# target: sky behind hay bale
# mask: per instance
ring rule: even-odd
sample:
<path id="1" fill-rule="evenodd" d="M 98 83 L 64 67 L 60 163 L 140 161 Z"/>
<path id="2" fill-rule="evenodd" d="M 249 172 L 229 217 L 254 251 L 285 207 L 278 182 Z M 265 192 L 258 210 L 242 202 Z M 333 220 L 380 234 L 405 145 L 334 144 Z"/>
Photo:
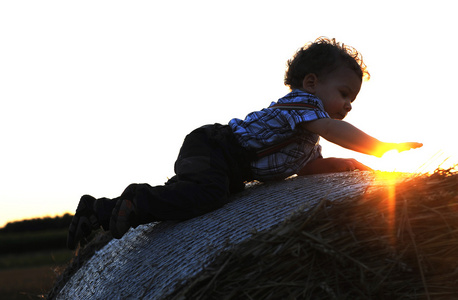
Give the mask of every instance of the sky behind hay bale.
<path id="1" fill-rule="evenodd" d="M 455 71 L 458 66 L 455 51 L 458 42 L 452 36 L 458 22 L 450 3 L 443 1 L 388 1 L 375 5 L 366 1 L 343 2 L 339 1 L 181 1 L 84 1 L 72 2 L 50 1 L 6 1 L 0 3 L 0 133 L 2 144 L 0 152 L 0 226 L 11 220 L 73 212 L 80 196 L 86 193 L 99 197 L 116 197 L 130 182 L 161 184 L 173 175 L 173 164 L 184 136 L 193 129 L 206 123 L 226 123 L 233 117 L 242 118 L 250 112 L 267 106 L 288 92 L 283 83 L 285 63 L 300 46 L 320 36 L 333 37 L 356 48 L 362 53 L 372 78 L 364 84 L 347 121 L 382 140 L 424 142 L 424 147 L 385 162 L 351 152 L 323 142 L 324 156 L 353 157 L 376 168 L 416 169 L 435 155 L 431 168 L 458 151 L 457 142 L 453 140 L 456 114 Z"/>

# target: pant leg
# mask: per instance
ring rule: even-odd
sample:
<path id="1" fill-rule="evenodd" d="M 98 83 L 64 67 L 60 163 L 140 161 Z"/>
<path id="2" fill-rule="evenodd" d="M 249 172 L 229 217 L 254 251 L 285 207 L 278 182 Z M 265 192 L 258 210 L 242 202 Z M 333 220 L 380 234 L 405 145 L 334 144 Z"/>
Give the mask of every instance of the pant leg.
<path id="1" fill-rule="evenodd" d="M 180 151 L 179 156 L 175 164 L 176 175 L 169 180 L 165 185 L 153 187 L 146 183 L 129 185 L 117 199 L 101 198 L 97 200 L 97 213 L 98 219 L 104 229 L 109 231 L 109 224 L 112 212 L 118 199 L 128 199 L 133 201 L 137 208 L 138 215 L 133 226 L 157 221 L 174 220 L 185 220 L 214 210 L 224 205 L 227 201 L 230 190 L 229 186 L 228 165 L 223 154 L 223 150 L 212 142 L 205 131 L 198 129 L 187 136 Z"/>
<path id="2" fill-rule="evenodd" d="M 183 220 L 195 217 L 214 210 L 227 203 L 229 194 L 242 190 L 244 186 L 244 181 L 251 179 L 249 172 L 249 158 L 244 156 L 244 151 L 236 142 L 230 129 L 226 126 L 216 124 L 199 128 L 186 136 L 175 165 L 175 174 L 165 185 L 152 187 L 148 184 L 132 184 L 127 187 L 119 198 L 133 200 L 139 213 L 137 223 L 142 224 L 155 221 L 174 220 Z M 105 198 L 104 202 L 106 210 L 112 210 L 116 202 Z"/>
<path id="3" fill-rule="evenodd" d="M 128 199 L 132 200 L 135 196 L 138 184 L 131 184 L 122 192 L 121 196 L 112 199 L 104 197 L 96 200 L 95 209 L 99 223 L 100 223 L 104 230 L 108 231 L 113 209 L 115 208 L 116 204 L 119 199 Z"/>
<path id="4" fill-rule="evenodd" d="M 224 149 L 212 140 L 207 128 L 199 128 L 186 137 L 175 165 L 176 174 L 163 186 L 152 187 L 147 184 L 141 184 L 135 185 L 135 202 L 141 215 L 140 222 L 144 223 L 159 220 L 185 220 L 203 214 L 216 209 L 227 203 L 230 192 L 230 167 L 224 153 Z"/>
<path id="5" fill-rule="evenodd" d="M 123 192 L 120 196 L 112 199 L 104 197 L 96 200 L 95 209 L 96 214 L 99 222 L 102 227 L 105 231 L 109 231 L 110 229 L 109 225 L 111 220 L 112 212 L 115 207 L 118 200 L 123 199 L 127 199 L 134 200 L 138 187 L 143 186 L 140 184 L 130 184 Z"/>

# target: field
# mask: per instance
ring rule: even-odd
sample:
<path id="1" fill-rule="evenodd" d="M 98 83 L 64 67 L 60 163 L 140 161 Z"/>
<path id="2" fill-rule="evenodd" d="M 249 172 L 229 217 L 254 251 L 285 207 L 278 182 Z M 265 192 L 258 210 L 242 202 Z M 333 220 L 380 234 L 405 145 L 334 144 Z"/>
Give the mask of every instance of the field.
<path id="1" fill-rule="evenodd" d="M 0 300 L 44 299 L 44 298 L 52 287 L 58 275 L 71 259 L 73 255 L 72 251 L 66 250 L 65 245 L 66 230 L 53 230 L 33 233 L 16 233 L 0 234 L 0 241 L 1 248 L 0 259 Z M 49 249 L 49 245 L 54 246 Z"/>
<path id="2" fill-rule="evenodd" d="M 19 268 L 0 270 L 0 299 L 16 300 L 23 299 L 43 299 L 48 292 L 56 278 L 56 274 L 54 271 L 52 266 L 40 266 L 36 267 Z"/>

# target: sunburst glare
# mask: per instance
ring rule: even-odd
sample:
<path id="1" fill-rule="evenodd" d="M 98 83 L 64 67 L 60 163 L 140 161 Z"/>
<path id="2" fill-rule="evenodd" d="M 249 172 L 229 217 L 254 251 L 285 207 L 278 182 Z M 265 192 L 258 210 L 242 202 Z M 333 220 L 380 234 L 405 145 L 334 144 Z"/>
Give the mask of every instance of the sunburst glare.
<path id="1" fill-rule="evenodd" d="M 447 169 L 456 164 L 456 157 L 454 157 L 450 154 L 443 151 L 444 150 L 435 151 L 419 149 L 419 150 L 400 152 L 400 153 L 395 150 L 388 151 L 380 158 L 372 158 L 369 165 L 375 170 L 384 172 L 405 173 L 412 173 L 417 174 L 434 172 L 438 168 L 442 168 Z M 386 173 L 385 175 L 382 177 L 386 177 Z"/>

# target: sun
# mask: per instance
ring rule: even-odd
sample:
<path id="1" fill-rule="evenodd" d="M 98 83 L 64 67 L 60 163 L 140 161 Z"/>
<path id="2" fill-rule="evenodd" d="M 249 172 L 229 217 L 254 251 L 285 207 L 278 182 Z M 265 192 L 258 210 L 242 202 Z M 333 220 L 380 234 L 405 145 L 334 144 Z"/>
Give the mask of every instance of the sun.
<path id="1" fill-rule="evenodd" d="M 392 150 L 387 152 L 379 159 L 380 169 L 381 171 L 394 172 L 415 172 L 418 167 L 419 167 L 418 163 L 414 163 L 410 160 L 408 156 L 405 156 L 406 152 L 402 152 L 400 153 L 396 150 Z M 408 155 L 412 153 L 407 153 Z"/>
<path id="2" fill-rule="evenodd" d="M 384 172 L 407 173 L 419 174 L 426 173 L 432 173 L 438 168 L 446 168 L 451 167 L 455 159 L 441 150 L 434 152 L 427 152 L 420 150 L 405 151 L 400 153 L 396 150 L 392 150 L 385 153 L 382 157 L 373 159 L 370 166 L 375 170 Z"/>
<path id="3" fill-rule="evenodd" d="M 372 157 L 370 163 L 370 167 L 376 171 L 379 171 L 381 179 L 390 179 L 387 177 L 398 177 L 394 174 L 405 173 L 417 173 L 419 168 L 423 164 L 403 152 L 400 153 L 396 150 L 392 150 L 387 152 L 381 157 Z"/>

